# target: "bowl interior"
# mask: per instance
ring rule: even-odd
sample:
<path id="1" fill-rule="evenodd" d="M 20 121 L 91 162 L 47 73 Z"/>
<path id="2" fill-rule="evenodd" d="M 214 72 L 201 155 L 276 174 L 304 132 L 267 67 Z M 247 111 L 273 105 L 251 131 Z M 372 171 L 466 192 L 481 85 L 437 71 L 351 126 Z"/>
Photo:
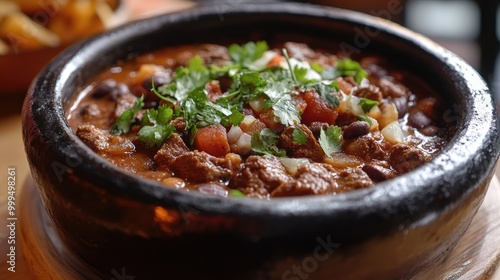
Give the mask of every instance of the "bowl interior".
<path id="1" fill-rule="evenodd" d="M 66 158 L 78 158 L 84 162 L 75 172 L 80 176 L 94 176 L 96 184 L 113 194 L 151 204 L 169 207 L 181 204 L 198 209 L 202 213 L 212 215 L 219 214 L 250 217 L 268 217 L 270 223 L 278 220 L 284 223 L 301 225 L 301 221 L 320 224 L 325 218 L 337 220 L 347 225 L 351 220 L 366 221 L 367 227 L 379 228 L 388 225 L 406 224 L 432 216 L 464 197 L 490 176 L 498 154 L 498 114 L 492 103 L 487 86 L 475 71 L 458 57 L 424 37 L 384 20 L 338 9 L 296 4 L 267 4 L 220 7 L 209 6 L 132 23 L 93 38 L 67 50 L 49 65 L 32 85 L 34 110 L 33 115 L 51 129 L 42 132 L 43 136 L 57 144 L 57 150 Z M 400 177 L 381 183 L 374 187 L 340 195 L 276 199 L 265 201 L 215 197 L 164 188 L 160 184 L 128 174 L 100 158 L 82 143 L 70 129 L 65 119 L 65 113 L 76 94 L 96 75 L 117 62 L 139 54 L 169 46 L 194 43 L 242 43 L 251 40 L 265 40 L 272 43 L 288 40 L 307 42 L 312 46 L 324 49 L 341 49 L 355 56 L 367 53 L 380 55 L 391 60 L 398 66 L 411 71 L 435 89 L 449 105 L 449 110 L 443 113 L 453 135 L 449 143 L 439 155 L 429 163 Z"/>

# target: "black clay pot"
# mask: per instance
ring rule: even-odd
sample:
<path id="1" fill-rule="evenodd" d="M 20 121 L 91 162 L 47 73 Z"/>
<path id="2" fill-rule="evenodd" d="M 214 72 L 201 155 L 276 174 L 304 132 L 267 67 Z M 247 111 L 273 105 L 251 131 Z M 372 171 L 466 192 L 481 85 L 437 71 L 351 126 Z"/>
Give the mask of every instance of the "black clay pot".
<path id="1" fill-rule="evenodd" d="M 427 39 L 390 22 L 345 10 L 298 4 L 266 4 L 262 5 L 219 5 L 200 8 L 132 23 L 90 39 L 67 50 L 45 68 L 31 86 L 23 110 L 23 136 L 32 174 L 38 186 L 45 206 L 67 246 L 98 271 L 102 277 L 112 278 L 111 271 L 125 268 L 127 273 L 141 279 L 356 279 L 409 278 L 433 265 L 453 248 L 467 228 L 483 199 L 499 154 L 499 129 L 498 114 L 486 85 L 477 73 L 458 57 Z M 219 43 L 243 42 L 262 39 L 273 42 L 288 40 L 307 42 L 324 48 L 337 47 L 353 54 L 368 53 L 383 56 L 411 71 L 439 92 L 451 109 L 443 113 L 452 134 L 451 140 L 441 153 L 430 162 L 409 173 L 370 188 L 339 195 L 278 199 L 268 201 L 217 197 L 172 189 L 124 172 L 96 155 L 75 136 L 64 119 L 70 100 L 98 73 L 130 55 L 179 44 L 212 42 Z"/>

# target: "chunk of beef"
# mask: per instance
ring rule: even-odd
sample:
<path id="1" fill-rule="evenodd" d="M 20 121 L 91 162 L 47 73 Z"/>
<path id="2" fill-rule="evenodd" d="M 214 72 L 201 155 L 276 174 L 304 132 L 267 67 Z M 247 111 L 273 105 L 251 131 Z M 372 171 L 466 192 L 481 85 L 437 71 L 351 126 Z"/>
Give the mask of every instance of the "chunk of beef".
<path id="1" fill-rule="evenodd" d="M 162 146 L 158 151 L 154 157 L 154 160 L 158 167 L 158 170 L 170 170 L 169 167 L 173 160 L 174 160 L 181 155 L 190 152 L 188 148 L 181 137 L 177 134 L 172 134 Z"/>
<path id="2" fill-rule="evenodd" d="M 368 160 L 374 159 L 383 160 L 387 157 L 388 152 L 388 148 L 385 142 L 383 142 L 380 134 L 376 133 L 372 133 L 356 138 L 352 140 L 345 141 L 344 148 L 345 153 L 357 156 L 363 159 Z"/>
<path id="3" fill-rule="evenodd" d="M 372 186 L 374 183 L 366 173 L 362 170 L 358 168 L 350 168 L 342 170 L 338 173 L 337 184 L 337 188 L 333 190 L 333 193 L 340 193 L 350 191 L 357 189 L 366 188 Z"/>
<path id="4" fill-rule="evenodd" d="M 280 146 L 284 149 L 294 157 L 297 158 L 308 158 L 316 162 L 322 162 L 324 158 L 325 154 L 321 147 L 316 140 L 316 139 L 310 129 L 306 126 L 302 124 L 299 124 L 294 127 L 288 127 L 284 130 L 280 136 Z M 296 143 L 293 139 L 293 131 L 296 129 L 300 129 L 306 135 L 307 139 L 305 144 Z"/>
<path id="5" fill-rule="evenodd" d="M 114 114 L 116 118 L 120 117 L 123 112 L 128 109 L 132 107 L 133 107 L 134 103 L 136 102 L 137 98 L 136 96 L 130 93 L 125 93 L 127 94 L 123 94 L 117 98 L 116 103 L 115 111 Z"/>
<path id="6" fill-rule="evenodd" d="M 313 164 L 300 166 L 298 169 L 294 180 L 285 181 L 276 188 L 271 194 L 273 197 L 296 196 L 331 193 L 333 189 L 337 188 L 337 184 L 336 175 L 337 169 L 327 164 L 315 163 L 311 163 Z"/>
<path id="7" fill-rule="evenodd" d="M 175 129 L 178 133 L 183 134 L 185 132 L 186 126 L 186 122 L 184 118 L 182 117 L 178 117 L 172 120 L 172 124 L 173 124 Z"/>
<path id="8" fill-rule="evenodd" d="M 337 168 L 328 164 L 320 163 L 312 163 L 312 164 L 300 166 L 297 171 L 295 179 L 284 183 L 274 190 L 271 195 L 274 197 L 311 195 L 322 194 L 330 194 L 341 193 L 357 189 L 371 187 L 374 183 L 365 172 L 358 168 Z"/>
<path id="9" fill-rule="evenodd" d="M 403 174 L 416 168 L 430 160 L 430 156 L 425 154 L 424 152 L 415 147 L 411 146 L 407 144 L 397 144 L 392 147 L 388 161 L 391 165 L 399 174 Z"/>
<path id="10" fill-rule="evenodd" d="M 230 179 L 232 175 L 240 169 L 241 159 L 239 155 L 231 153 L 227 154 L 224 158 L 220 158 L 209 155 L 208 153 L 196 151 L 189 151 L 191 152 L 184 153 L 173 159 L 169 167 L 174 173 L 178 177 L 194 183 L 217 182 L 226 182 Z"/>
<path id="11" fill-rule="evenodd" d="M 180 54 L 177 59 L 180 65 L 187 65 L 192 58 L 196 55 L 200 56 L 203 60 L 206 65 L 214 64 L 220 66 L 224 64 L 225 62 L 230 60 L 227 48 L 223 46 L 214 44 L 204 44 L 199 46 L 197 52 L 187 51 Z"/>
<path id="12" fill-rule="evenodd" d="M 391 97 L 395 98 L 405 96 L 409 96 L 409 89 L 407 88 L 403 85 L 399 83 L 390 81 L 391 80 L 383 78 L 379 80 L 378 85 L 382 92 L 385 98 L 386 97 Z"/>
<path id="13" fill-rule="evenodd" d="M 371 84 L 367 87 L 360 87 L 353 91 L 353 95 L 357 96 L 361 98 L 366 98 L 372 100 L 378 101 L 379 102 L 382 100 L 383 96 L 381 90 L 376 86 L 372 84 Z"/>
<path id="14" fill-rule="evenodd" d="M 88 146 L 97 153 L 101 155 L 109 154 L 110 155 L 126 155 L 131 153 L 135 151 L 135 147 L 133 143 L 128 139 L 124 137 L 120 136 L 113 135 L 107 131 L 97 128 L 93 125 L 82 125 L 77 128 L 76 135 Z"/>
<path id="15" fill-rule="evenodd" d="M 240 172 L 233 176 L 231 183 L 231 188 L 239 189 L 245 193 L 249 197 L 265 198 L 269 197 L 270 193 L 282 183 L 292 180 L 292 177 L 287 172 L 279 160 L 275 157 L 250 156 L 245 162 Z"/>
<path id="16" fill-rule="evenodd" d="M 305 44 L 292 42 L 285 42 L 284 47 L 287 51 L 290 57 L 309 62 L 316 62 L 324 66 L 332 66 L 337 62 L 337 57 L 333 55 L 329 55 L 322 53 L 318 51 L 314 51 Z"/>

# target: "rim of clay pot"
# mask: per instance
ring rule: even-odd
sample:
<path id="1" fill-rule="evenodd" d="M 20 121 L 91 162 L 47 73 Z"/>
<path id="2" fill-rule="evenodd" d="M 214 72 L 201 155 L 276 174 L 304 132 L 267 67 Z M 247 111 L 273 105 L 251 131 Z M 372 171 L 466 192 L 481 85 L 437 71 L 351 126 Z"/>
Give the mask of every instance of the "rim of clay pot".
<path id="1" fill-rule="evenodd" d="M 377 227 L 386 224 L 409 224 L 416 221 L 430 221 L 440 212 L 465 198 L 489 178 L 499 153 L 498 115 L 486 84 L 473 68 L 455 55 L 426 38 L 388 21 L 346 10 L 294 3 L 255 5 L 249 4 L 204 6 L 182 12 L 160 16 L 131 23 L 92 38 L 67 49 L 47 66 L 34 81 L 29 91 L 32 101 L 31 113 L 43 139 L 50 144 L 49 152 L 59 153 L 60 157 L 82 163 L 73 168 L 76 175 L 82 178 L 92 178 L 92 183 L 114 195 L 121 196 L 148 204 L 195 209 L 202 214 L 241 216 L 294 222 L 311 220 L 320 221 L 367 222 Z M 186 28 L 186 34 L 197 29 L 206 30 L 220 26 L 227 28 L 230 24 L 242 26 L 253 21 L 269 24 L 302 24 L 313 32 L 316 25 L 335 33 L 335 28 L 342 28 L 341 32 L 354 34 L 353 28 L 369 28 L 378 32 L 372 39 L 374 43 L 392 50 L 400 49 L 401 54 L 415 56 L 411 61 L 424 61 L 422 65 L 429 67 L 436 80 L 442 80 L 441 87 L 447 90 L 458 110 L 447 112 L 458 123 L 455 134 L 441 152 L 431 161 L 411 172 L 369 188 L 331 196 L 324 195 L 264 200 L 212 196 L 165 187 L 159 183 L 136 176 L 121 170 L 94 153 L 79 140 L 68 125 L 65 115 L 66 106 L 73 94 L 94 75 L 131 52 L 141 52 L 152 49 L 159 40 L 156 35 L 174 33 Z"/>

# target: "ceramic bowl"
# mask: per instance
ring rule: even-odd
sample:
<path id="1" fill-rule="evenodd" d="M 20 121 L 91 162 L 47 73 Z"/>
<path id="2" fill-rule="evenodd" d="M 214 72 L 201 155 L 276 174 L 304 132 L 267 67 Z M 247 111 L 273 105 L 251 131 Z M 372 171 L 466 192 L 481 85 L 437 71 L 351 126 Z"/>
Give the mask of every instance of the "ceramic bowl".
<path id="1" fill-rule="evenodd" d="M 49 64 L 31 84 L 23 109 L 23 138 L 31 170 L 47 211 L 69 249 L 94 268 L 100 277 L 110 278 L 121 272 L 143 279 L 335 279 L 390 279 L 415 277 L 447 255 L 464 233 L 482 202 L 499 155 L 499 116 L 486 84 L 476 72 L 460 58 L 424 37 L 385 20 L 349 11 L 304 4 L 280 4 L 207 6 L 132 23 L 90 39 L 65 51 Z M 413 171 L 370 188 L 339 195 L 261 200 L 217 197 L 167 188 L 158 183 L 124 172 L 98 156 L 78 139 L 68 125 L 65 114 L 72 99 L 98 73 L 129 56 L 173 45 L 205 42 L 228 43 L 262 39 L 271 42 L 290 40 L 305 42 L 324 47 L 337 46 L 353 54 L 366 53 L 380 55 L 411 71 L 439 93 L 449 106 L 443 117 L 452 135 L 442 152 L 431 161 Z"/>

